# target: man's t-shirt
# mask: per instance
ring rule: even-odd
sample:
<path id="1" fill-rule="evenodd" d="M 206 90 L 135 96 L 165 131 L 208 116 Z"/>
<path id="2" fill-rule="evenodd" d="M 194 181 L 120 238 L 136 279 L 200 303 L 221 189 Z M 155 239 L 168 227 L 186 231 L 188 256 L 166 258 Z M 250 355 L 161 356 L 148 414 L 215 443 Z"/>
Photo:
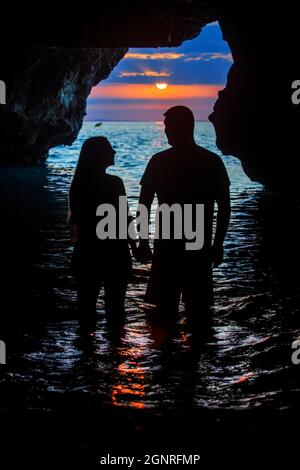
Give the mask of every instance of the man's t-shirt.
<path id="1" fill-rule="evenodd" d="M 155 155 L 150 159 L 140 183 L 145 189 L 155 193 L 157 197 L 159 205 L 164 203 L 171 205 L 175 203 L 181 204 L 204 204 L 204 247 L 211 245 L 213 213 L 215 201 L 228 196 L 230 181 L 223 163 L 219 156 L 201 147 L 196 145 L 184 150 L 180 150 L 173 147 Z"/>

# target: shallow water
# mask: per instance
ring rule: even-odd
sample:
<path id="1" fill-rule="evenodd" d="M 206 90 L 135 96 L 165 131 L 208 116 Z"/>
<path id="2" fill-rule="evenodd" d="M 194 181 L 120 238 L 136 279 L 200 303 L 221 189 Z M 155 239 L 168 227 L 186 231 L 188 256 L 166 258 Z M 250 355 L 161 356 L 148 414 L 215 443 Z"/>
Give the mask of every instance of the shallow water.
<path id="1" fill-rule="evenodd" d="M 92 397 L 107 406 L 174 411 L 201 408 L 219 408 L 249 409 L 254 407 L 271 406 L 282 409 L 291 407 L 299 401 L 299 369 L 291 361 L 291 343 L 300 333 L 299 323 L 296 319 L 297 305 L 295 294 L 289 305 L 289 317 L 287 321 L 281 284 L 276 265 L 266 246 L 266 231 L 263 220 L 266 198 L 260 185 L 249 180 L 242 171 L 239 161 L 232 157 L 223 157 L 231 180 L 232 218 L 225 246 L 226 259 L 222 266 L 214 271 L 215 297 L 212 332 L 206 339 L 201 341 L 189 333 L 182 308 L 175 331 L 169 331 L 151 324 L 148 311 L 143 301 L 150 266 L 135 264 L 134 277 L 129 287 L 126 304 L 127 318 L 125 329 L 119 339 L 112 338 L 107 329 L 101 295 L 98 303 L 99 315 L 96 334 L 84 339 L 80 337 L 75 317 L 76 301 L 75 285 L 70 272 L 71 245 L 66 224 L 66 196 L 82 140 L 92 135 L 105 135 L 110 139 L 117 152 L 115 165 L 109 172 L 122 175 L 133 212 L 136 206 L 140 178 L 150 156 L 166 146 L 162 123 L 105 123 L 100 128 L 86 122 L 78 138 L 72 147 L 57 147 L 51 151 L 46 168 L 1 170 L 2 191 L 10 201 L 10 212 L 5 220 L 9 221 L 13 212 L 15 227 L 11 251 L 7 254 L 9 266 L 8 278 L 19 276 L 22 281 L 14 300 L 19 311 L 29 302 L 35 315 L 40 321 L 23 322 L 10 333 L 8 364 L 5 371 L 0 377 L 0 386 L 8 402 L 24 407 L 52 408 L 52 400 L 64 393 Z M 196 128 L 200 144 L 216 152 L 214 143 L 215 137 L 210 123 L 198 123 Z M 17 200 L 7 188 L 17 187 L 21 195 Z M 9 239 L 9 223 L 5 223 L 3 229 Z M 24 307 L 23 316 L 28 315 Z"/>

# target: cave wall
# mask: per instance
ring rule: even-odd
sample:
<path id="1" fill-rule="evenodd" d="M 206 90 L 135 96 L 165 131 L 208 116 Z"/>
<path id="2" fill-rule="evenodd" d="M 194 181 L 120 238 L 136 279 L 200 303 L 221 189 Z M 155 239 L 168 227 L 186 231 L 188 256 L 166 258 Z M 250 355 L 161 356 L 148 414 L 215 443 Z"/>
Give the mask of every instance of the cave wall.
<path id="1" fill-rule="evenodd" d="M 218 19 L 224 40 L 228 42 L 234 62 L 228 74 L 226 87 L 220 92 L 212 113 L 209 118 L 215 127 L 218 147 L 226 155 L 234 155 L 240 159 L 245 173 L 253 180 L 264 184 L 266 188 L 275 191 L 280 190 L 279 142 L 280 138 L 279 122 L 281 118 L 279 108 L 278 92 L 280 88 L 276 70 L 276 65 L 279 60 L 275 38 L 277 37 L 275 27 L 262 11 L 257 10 L 255 4 L 241 4 L 232 11 L 223 7 L 218 9 Z"/>
<path id="2" fill-rule="evenodd" d="M 0 48 L 0 78 L 7 83 L 7 105 L 0 107 L 0 161 L 11 164 L 38 163 L 46 159 L 49 148 L 59 144 L 71 144 L 77 136 L 85 113 L 86 99 L 93 85 L 104 79 L 124 55 L 128 47 L 143 47 L 176 46 L 200 33 L 203 26 L 218 19 L 225 39 L 229 43 L 234 60 L 225 89 L 221 91 L 210 118 L 216 129 L 217 145 L 224 154 L 230 154 L 239 158 L 245 171 L 253 180 L 261 182 L 271 189 L 277 189 L 279 185 L 278 151 L 274 137 L 274 122 L 276 114 L 271 90 L 270 73 L 272 63 L 270 26 L 257 1 L 238 4 L 232 1 L 223 2 L 191 0 L 170 0 L 163 2 L 131 2 L 120 5 L 113 0 L 106 6 L 77 15 L 59 16 L 54 12 L 48 16 L 49 28 L 44 21 L 34 21 L 34 29 L 30 29 L 33 21 L 31 15 L 16 24 L 23 42 L 18 47 Z"/>
<path id="3" fill-rule="evenodd" d="M 102 48 L 76 49 L 45 47 L 37 47 L 32 49 L 22 50 L 10 50 L 5 59 L 6 67 L 6 74 L 1 74 L 6 83 L 7 104 L 0 107 L 0 152 L 2 164 L 34 164 L 42 162 L 46 159 L 49 148 L 61 144 L 71 145 L 76 138 L 81 127 L 86 111 L 86 100 L 93 86 L 108 76 L 111 71 L 126 52 L 128 48 Z M 5 56 L 2 52 L 2 64 Z"/>

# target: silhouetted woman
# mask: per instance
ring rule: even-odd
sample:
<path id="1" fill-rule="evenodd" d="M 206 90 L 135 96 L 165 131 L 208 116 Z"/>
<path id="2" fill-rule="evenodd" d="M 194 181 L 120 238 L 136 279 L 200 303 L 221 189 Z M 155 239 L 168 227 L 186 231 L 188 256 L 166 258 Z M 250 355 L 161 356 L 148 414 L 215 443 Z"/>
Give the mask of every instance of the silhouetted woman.
<path id="1" fill-rule="evenodd" d="M 118 221 L 119 196 L 126 196 L 124 185 L 121 178 L 106 173 L 107 167 L 113 165 L 115 152 L 108 140 L 104 137 L 93 137 L 86 140 L 83 144 L 69 193 L 69 222 L 71 226 L 75 244 L 72 261 L 72 269 L 77 281 L 78 291 L 78 302 L 80 322 L 83 327 L 94 328 L 96 320 L 96 304 L 101 286 L 104 286 L 105 300 L 105 309 L 109 320 L 114 324 L 124 320 L 124 303 L 128 280 L 131 270 L 131 256 L 127 240 L 111 239 L 100 240 L 96 234 L 96 226 L 100 219 L 96 214 L 96 209 L 100 204 L 107 203 L 115 207 Z"/>

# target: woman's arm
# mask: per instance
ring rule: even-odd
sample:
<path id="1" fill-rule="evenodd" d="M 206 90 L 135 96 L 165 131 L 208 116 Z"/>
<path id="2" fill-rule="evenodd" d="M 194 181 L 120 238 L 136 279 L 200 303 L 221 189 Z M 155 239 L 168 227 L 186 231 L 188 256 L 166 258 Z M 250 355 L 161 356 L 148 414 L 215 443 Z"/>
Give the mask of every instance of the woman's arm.
<path id="1" fill-rule="evenodd" d="M 79 227 L 78 225 L 74 224 L 70 224 L 70 239 L 72 243 L 76 243 L 78 239 Z"/>
<path id="2" fill-rule="evenodd" d="M 73 181 L 68 195 L 68 214 L 67 221 L 70 227 L 70 239 L 72 243 L 76 243 L 78 239 L 79 228 L 78 221 L 76 215 L 76 189 Z"/>
<path id="3" fill-rule="evenodd" d="M 127 225 L 128 243 L 132 251 L 132 255 L 136 258 L 137 246 L 137 235 L 134 223 L 133 222 L 135 218 L 134 217 L 131 213 L 129 208 L 128 199 L 127 202 Z M 123 182 L 121 178 L 121 187 L 120 196 L 125 196 L 127 199 L 126 191 L 126 190 Z"/>

